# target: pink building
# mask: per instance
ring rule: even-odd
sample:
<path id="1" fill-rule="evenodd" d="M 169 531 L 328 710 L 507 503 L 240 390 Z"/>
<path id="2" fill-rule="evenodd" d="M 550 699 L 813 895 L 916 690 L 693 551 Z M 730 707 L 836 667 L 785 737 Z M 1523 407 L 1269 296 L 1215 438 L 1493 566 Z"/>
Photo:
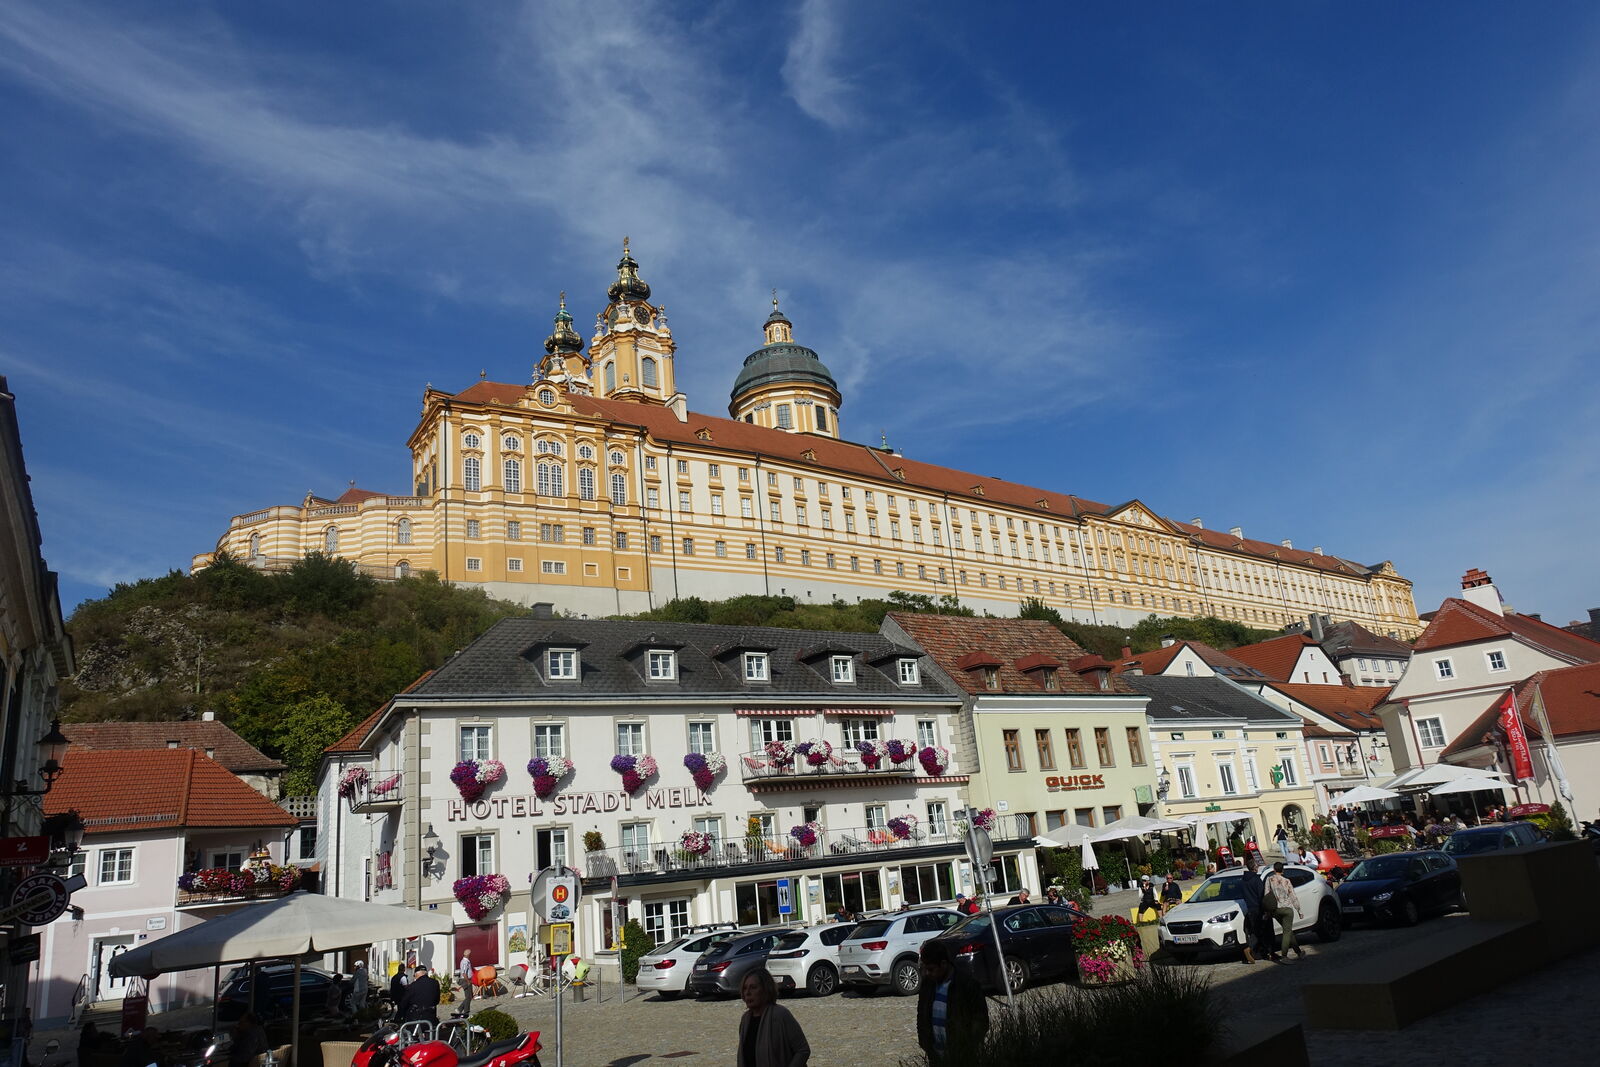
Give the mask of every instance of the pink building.
<path id="1" fill-rule="evenodd" d="M 277 867 L 284 862 L 286 838 L 298 824 L 296 818 L 208 756 L 189 748 L 87 750 L 69 747 L 61 780 L 45 798 L 46 814 L 76 810 L 86 826 L 82 850 L 75 856 L 71 874 L 83 874 L 89 885 L 73 894 L 71 911 L 43 929 L 39 970 L 33 989 L 33 1017 L 43 1026 L 68 1019 L 79 997 L 91 1001 L 119 998 L 126 992 L 125 980 L 111 978 L 106 964 L 120 952 L 223 913 L 283 894 L 285 883 L 299 884 L 299 869 Z M 164 974 L 149 985 L 150 1007 L 153 1012 L 211 999 L 213 988 L 212 970 Z"/>

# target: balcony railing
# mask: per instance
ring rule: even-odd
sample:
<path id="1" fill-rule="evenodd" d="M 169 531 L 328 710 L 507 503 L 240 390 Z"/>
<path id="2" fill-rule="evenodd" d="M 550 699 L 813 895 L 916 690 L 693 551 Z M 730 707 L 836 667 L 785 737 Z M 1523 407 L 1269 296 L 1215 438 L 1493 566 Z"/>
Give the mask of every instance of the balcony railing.
<path id="1" fill-rule="evenodd" d="M 829 860 L 839 861 L 929 847 L 963 847 L 963 831 L 953 824 L 940 831 L 917 826 L 901 838 L 885 827 L 816 830 L 816 841 L 805 846 L 790 835 L 713 840 L 709 852 L 698 855 L 684 848 L 678 840 L 589 851 L 581 860 L 584 878 L 701 874 L 710 878 L 722 871 L 754 867 L 791 867 Z M 1031 840 L 1027 819 L 1020 815 L 999 816 L 990 836 L 996 841 Z"/>
<path id="2" fill-rule="evenodd" d="M 402 806 L 404 800 L 403 775 L 398 771 L 374 771 L 368 781 L 356 785 L 353 793 L 347 799 L 351 812 L 364 813 L 396 809 Z"/>
<path id="3" fill-rule="evenodd" d="M 746 782 L 776 779 L 785 780 L 814 780 L 819 779 L 873 776 L 908 777 L 914 775 L 921 766 L 916 757 L 896 765 L 886 757 L 882 758 L 876 768 L 867 766 L 862 760 L 860 753 L 852 749 L 838 749 L 833 752 L 826 761 L 820 764 L 812 764 L 802 755 L 797 754 L 787 763 L 776 762 L 764 751 L 749 752 L 739 755 L 742 779 Z"/>

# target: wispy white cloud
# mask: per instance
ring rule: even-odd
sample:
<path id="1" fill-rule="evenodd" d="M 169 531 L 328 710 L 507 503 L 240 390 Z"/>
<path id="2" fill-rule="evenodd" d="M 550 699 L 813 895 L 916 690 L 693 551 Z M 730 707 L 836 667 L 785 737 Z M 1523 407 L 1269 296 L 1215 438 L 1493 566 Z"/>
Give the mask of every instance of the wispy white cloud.
<path id="1" fill-rule="evenodd" d="M 796 105 L 809 116 L 831 127 L 846 127 L 855 121 L 852 97 L 854 91 L 850 79 L 842 72 L 841 31 L 842 5 L 835 0 L 801 0 L 796 17 L 796 23 L 782 67 L 783 84 Z"/>

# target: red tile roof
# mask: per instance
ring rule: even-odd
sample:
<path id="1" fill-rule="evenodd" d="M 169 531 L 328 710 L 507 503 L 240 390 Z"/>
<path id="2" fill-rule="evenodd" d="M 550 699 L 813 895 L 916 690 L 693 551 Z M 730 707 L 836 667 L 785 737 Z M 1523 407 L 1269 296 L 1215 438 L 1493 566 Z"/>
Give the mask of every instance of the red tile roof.
<path id="1" fill-rule="evenodd" d="M 61 727 L 74 748 L 82 750 L 107 750 L 175 748 L 193 749 L 205 753 L 233 773 L 280 772 L 286 769 L 285 764 L 262 753 L 219 720 L 194 721 L 70 723 Z"/>
<path id="2" fill-rule="evenodd" d="M 1219 672 L 1234 671 L 1241 675 L 1252 673 L 1252 668 L 1228 654 L 1200 641 L 1178 641 L 1171 645 L 1135 655 L 1120 661 L 1116 666 L 1117 673 L 1122 673 L 1135 664 L 1147 675 L 1160 675 L 1170 667 L 1172 662 L 1185 647 L 1189 648 L 1206 664 Z"/>
<path id="3" fill-rule="evenodd" d="M 1534 706 L 1534 689 L 1540 690 L 1552 731 L 1557 739 L 1600 733 L 1600 663 L 1590 663 L 1539 672 L 1520 682 L 1514 688 L 1518 709 L 1525 732 L 1530 739 L 1543 739 L 1540 718 Z M 1494 697 L 1489 706 L 1444 749 L 1440 756 L 1448 756 L 1479 746 L 1482 738 L 1496 723 L 1504 693 Z"/>
<path id="4" fill-rule="evenodd" d="M 683 422 L 666 406 L 570 394 L 567 398 L 578 415 L 642 428 L 658 441 L 694 446 L 709 443 L 717 447 L 775 458 L 894 485 L 896 481 L 924 491 L 948 495 L 970 505 L 980 501 L 1069 518 L 1088 514 L 1109 515 L 1127 504 L 1113 506 L 1080 497 L 926 463 L 872 447 L 818 435 L 794 433 L 691 411 Z M 1228 534 L 1166 519 L 1175 530 L 1206 546 L 1254 557 L 1303 565 L 1325 571 L 1361 576 L 1367 568 L 1346 560 Z M 452 397 L 453 401 L 470 404 L 512 406 L 529 391 L 530 386 L 481 381 Z"/>
<path id="5" fill-rule="evenodd" d="M 1363 730 L 1383 729 L 1382 722 L 1374 710 L 1386 701 L 1392 687 L 1357 687 L 1341 685 L 1273 682 L 1270 687 L 1350 729 Z"/>
<path id="6" fill-rule="evenodd" d="M 1557 657 L 1580 663 L 1600 662 L 1600 643 L 1564 629 L 1527 616 L 1513 613 L 1500 615 L 1460 598 L 1446 598 L 1413 648 L 1422 651 L 1505 637 L 1519 638 Z"/>
<path id="7" fill-rule="evenodd" d="M 1230 653 L 1233 657 L 1258 670 L 1267 677 L 1279 681 L 1289 681 L 1303 649 L 1308 645 L 1314 647 L 1318 644 L 1306 633 L 1290 634 L 1234 649 Z"/>
<path id="8" fill-rule="evenodd" d="M 86 824 L 86 833 L 121 833 L 171 828 L 287 827 L 297 825 L 298 819 L 266 798 L 220 764 L 189 748 L 88 750 L 69 745 L 59 780 L 43 800 L 46 815 L 76 809 Z"/>
<path id="9" fill-rule="evenodd" d="M 928 653 L 945 672 L 970 693 L 980 694 L 1000 692 L 1036 694 L 1044 691 L 1042 672 L 1025 673 L 1017 664 L 1038 653 L 1069 664 L 1086 657 L 1086 652 L 1049 623 L 1038 620 L 983 618 L 892 612 L 888 616 Z M 1109 692 L 1071 670 L 1056 670 L 1055 677 L 1059 692 L 1130 694 L 1136 692 L 1120 678 L 1112 678 Z M 961 662 L 998 662 L 998 691 L 984 686 L 983 671 L 963 669 Z"/>
<path id="10" fill-rule="evenodd" d="M 387 495 L 380 492 L 361 489 L 352 486 L 333 503 L 340 504 L 349 504 L 358 503 L 364 500 Z"/>

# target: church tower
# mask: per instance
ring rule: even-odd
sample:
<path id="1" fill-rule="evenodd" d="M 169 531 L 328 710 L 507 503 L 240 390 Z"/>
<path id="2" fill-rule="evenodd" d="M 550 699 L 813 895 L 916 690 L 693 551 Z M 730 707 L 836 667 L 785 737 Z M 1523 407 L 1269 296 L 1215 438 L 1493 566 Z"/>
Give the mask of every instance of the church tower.
<path id="1" fill-rule="evenodd" d="M 588 364 L 583 355 L 583 340 L 573 328 L 573 319 L 566 307 L 564 291 L 560 295 L 559 308 L 554 320 L 554 329 L 544 342 L 546 355 L 535 369 L 535 381 L 547 381 L 565 386 L 569 391 L 587 394 L 592 392 Z"/>
<path id="2" fill-rule="evenodd" d="M 764 324 L 765 344 L 747 357 L 732 389 L 729 411 L 735 420 L 794 432 L 811 433 L 837 438 L 841 436 L 837 410 L 843 401 L 836 382 L 814 350 L 794 343 L 792 322 L 781 312 L 775 290 L 772 310 Z"/>
<path id="3" fill-rule="evenodd" d="M 650 304 L 651 288 L 638 276 L 638 264 L 632 256 L 625 237 L 616 281 L 608 288 L 609 304 L 597 318 L 595 334 L 590 345 L 590 360 L 600 397 L 669 406 L 682 421 L 687 419 L 686 398 L 676 389 L 674 365 L 675 345 L 663 309 Z"/>

